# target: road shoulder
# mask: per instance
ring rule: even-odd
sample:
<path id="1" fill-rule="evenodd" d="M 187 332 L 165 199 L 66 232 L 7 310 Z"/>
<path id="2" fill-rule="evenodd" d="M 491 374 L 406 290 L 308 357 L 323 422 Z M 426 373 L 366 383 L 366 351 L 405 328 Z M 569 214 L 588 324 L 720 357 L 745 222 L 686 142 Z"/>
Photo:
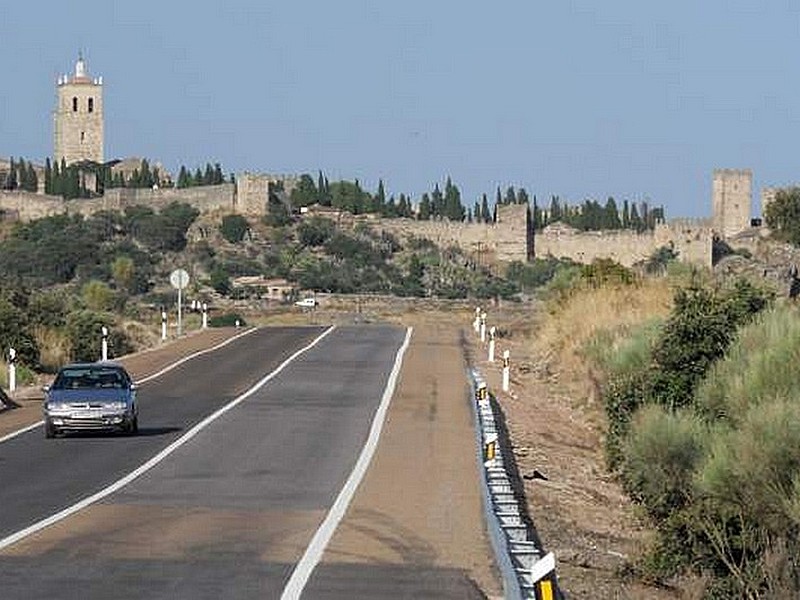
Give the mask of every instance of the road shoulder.
<path id="1" fill-rule="evenodd" d="M 352 563 L 391 566 L 411 566 L 456 570 L 488 596 L 500 596 L 501 590 L 484 522 L 466 369 L 457 326 L 425 323 L 415 328 L 376 454 L 352 504 L 325 553 L 322 564 L 329 567 Z"/>

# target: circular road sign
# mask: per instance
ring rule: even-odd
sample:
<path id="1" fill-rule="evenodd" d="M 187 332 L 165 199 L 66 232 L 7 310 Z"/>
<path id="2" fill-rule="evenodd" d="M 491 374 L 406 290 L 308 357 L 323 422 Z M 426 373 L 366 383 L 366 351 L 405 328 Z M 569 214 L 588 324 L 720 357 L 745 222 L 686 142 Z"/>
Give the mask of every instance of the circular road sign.
<path id="1" fill-rule="evenodd" d="M 173 287 L 179 290 L 185 289 L 188 285 L 189 281 L 189 274 L 183 269 L 175 269 L 170 275 L 170 282 Z"/>

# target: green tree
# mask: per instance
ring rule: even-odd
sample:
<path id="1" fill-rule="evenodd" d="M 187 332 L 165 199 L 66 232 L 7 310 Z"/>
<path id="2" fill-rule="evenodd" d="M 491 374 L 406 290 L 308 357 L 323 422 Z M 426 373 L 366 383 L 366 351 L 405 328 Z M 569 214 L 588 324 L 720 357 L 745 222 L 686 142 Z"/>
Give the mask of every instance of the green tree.
<path id="1" fill-rule="evenodd" d="M 503 202 L 504 205 L 512 205 L 517 203 L 517 199 L 515 190 L 514 186 L 508 186 Z"/>
<path id="2" fill-rule="evenodd" d="M 238 243 L 242 241 L 249 229 L 249 225 L 246 218 L 241 215 L 235 214 L 231 215 L 227 215 L 222 218 L 222 222 L 220 228 L 221 233 L 224 239 L 231 243 Z"/>
<path id="3" fill-rule="evenodd" d="M 135 265 L 134 261 L 131 257 L 124 255 L 120 255 L 115 258 L 111 265 L 111 274 L 117 288 L 128 292 L 132 291 L 132 285 L 135 280 Z"/>
<path id="4" fill-rule="evenodd" d="M 432 215 L 432 207 L 430 198 L 427 193 L 423 193 L 420 203 L 419 208 L 419 220 L 429 220 Z"/>
<path id="5" fill-rule="evenodd" d="M 383 213 L 384 207 L 386 203 L 386 197 L 384 184 L 382 179 L 379 180 L 377 191 L 374 199 L 375 207 L 375 212 Z"/>
<path id="6" fill-rule="evenodd" d="M 482 220 L 486 223 L 490 223 L 492 220 L 492 214 L 489 209 L 487 196 L 484 192 L 482 195 L 480 212 Z"/>
<path id="7" fill-rule="evenodd" d="M 766 223 L 776 238 L 790 243 L 796 246 L 800 246 L 800 187 L 790 187 L 777 190 L 773 201 L 768 204 L 765 210 L 765 217 Z"/>
<path id="8" fill-rule="evenodd" d="M 314 183 L 310 175 L 302 173 L 297 184 L 292 190 L 290 196 L 291 205 L 296 209 L 312 205 L 318 202 L 319 196 L 319 192 Z"/>
<path id="9" fill-rule="evenodd" d="M 444 216 L 445 212 L 444 201 L 444 197 L 439 188 L 438 184 L 439 183 L 435 184 L 433 192 L 431 194 L 431 210 L 432 216 L 437 217 Z"/>
<path id="10" fill-rule="evenodd" d="M 96 280 L 92 280 L 83 285 L 81 291 L 81 295 L 85 304 L 89 309 L 97 311 L 109 311 L 113 308 L 115 301 L 115 296 L 113 290 L 104 282 Z"/>

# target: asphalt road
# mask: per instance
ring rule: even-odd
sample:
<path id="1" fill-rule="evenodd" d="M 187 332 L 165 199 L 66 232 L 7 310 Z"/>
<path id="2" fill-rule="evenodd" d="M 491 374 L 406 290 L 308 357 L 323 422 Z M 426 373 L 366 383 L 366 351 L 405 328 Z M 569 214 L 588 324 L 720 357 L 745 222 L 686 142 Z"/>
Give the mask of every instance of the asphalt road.
<path id="1" fill-rule="evenodd" d="M 351 471 L 366 438 L 405 330 L 393 327 L 338 328 L 238 406 L 215 421 L 161 463 L 114 494 L 72 516 L 0 551 L 0 597 L 4 598 L 278 598 L 296 564 Z M 0 539 L 110 484 L 146 461 L 211 412 L 231 401 L 323 331 L 315 328 L 270 328 L 241 338 L 220 351 L 197 358 L 143 386 L 139 398 L 141 435 L 134 438 L 87 435 L 47 441 L 39 429 L 0 444 Z M 477 597 L 458 572 L 420 566 L 414 570 L 366 565 L 347 569 L 319 566 L 303 598 L 399 597 Z"/>

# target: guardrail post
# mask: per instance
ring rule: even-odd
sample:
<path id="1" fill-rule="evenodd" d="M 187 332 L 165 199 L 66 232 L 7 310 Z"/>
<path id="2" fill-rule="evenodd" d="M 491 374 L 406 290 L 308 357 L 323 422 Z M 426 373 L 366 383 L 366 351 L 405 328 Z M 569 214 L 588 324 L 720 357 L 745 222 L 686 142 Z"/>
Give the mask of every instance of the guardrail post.
<path id="1" fill-rule="evenodd" d="M 16 351 L 13 347 L 9 349 L 8 376 L 8 383 L 9 391 L 13 393 L 16 388 Z"/>
<path id="2" fill-rule="evenodd" d="M 502 388 L 503 392 L 508 392 L 510 384 L 510 368 L 509 364 L 510 360 L 510 351 L 506 349 L 503 353 L 503 360 L 502 383 Z"/>
<path id="3" fill-rule="evenodd" d="M 489 330 L 489 337 L 488 362 L 494 362 L 495 358 L 495 343 L 496 327 L 492 326 Z"/>
<path id="4" fill-rule="evenodd" d="M 101 350 L 101 361 L 108 361 L 108 331 L 107 327 L 103 326 L 101 330 L 102 337 Z"/>
<path id="5" fill-rule="evenodd" d="M 483 311 L 480 316 L 480 339 L 482 343 L 486 341 L 486 320 L 487 314 Z"/>
<path id="6" fill-rule="evenodd" d="M 537 599 L 544 600 L 554 600 L 556 589 L 555 558 L 554 554 L 550 552 L 532 565 L 530 572 L 531 580 L 532 581 Z"/>
<path id="7" fill-rule="evenodd" d="M 167 315 L 166 310 L 162 309 L 161 314 L 161 340 L 164 341 L 167 339 Z"/>
<path id="8" fill-rule="evenodd" d="M 207 303 L 204 302 L 202 305 L 202 329 L 207 329 L 208 327 L 207 309 L 208 309 Z"/>

